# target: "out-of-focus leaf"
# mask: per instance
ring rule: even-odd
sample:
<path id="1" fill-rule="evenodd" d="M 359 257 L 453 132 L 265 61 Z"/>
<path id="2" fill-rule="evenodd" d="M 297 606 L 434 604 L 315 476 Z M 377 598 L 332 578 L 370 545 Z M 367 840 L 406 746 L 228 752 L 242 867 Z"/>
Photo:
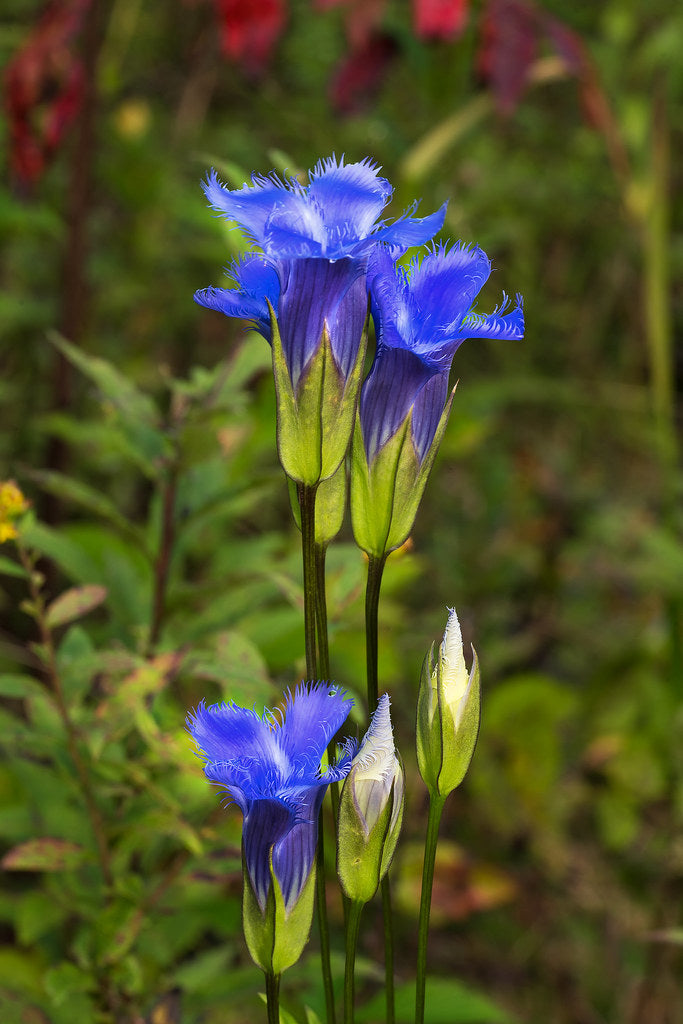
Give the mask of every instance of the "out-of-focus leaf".
<path id="1" fill-rule="evenodd" d="M 34 871 L 56 871 L 71 870 L 81 865 L 88 855 L 84 848 L 72 842 L 57 838 L 44 837 L 36 839 L 31 839 L 12 848 L 5 854 L 0 863 L 5 870 Z"/>
<path id="2" fill-rule="evenodd" d="M 442 978 L 428 977 L 426 988 L 425 1024 L 511 1024 L 512 1018 L 485 995 L 458 981 Z M 415 984 L 412 982 L 396 987 L 396 1024 L 413 1024 L 415 1013 Z M 385 997 L 382 991 L 369 1003 L 357 1009 L 356 1018 L 359 1024 L 385 1024 Z"/>
<path id="3" fill-rule="evenodd" d="M 63 921 L 67 913 L 64 907 L 50 895 L 44 891 L 36 890 L 23 895 L 19 903 L 16 915 L 16 929 L 19 942 L 24 945 L 30 945 L 47 932 Z"/>
<path id="4" fill-rule="evenodd" d="M 106 600 L 107 592 L 105 587 L 95 584 L 91 584 L 70 589 L 55 599 L 48 607 L 46 617 L 47 625 L 51 628 L 55 628 L 82 617 L 101 605 Z"/>
<path id="5" fill-rule="evenodd" d="M 54 471 L 31 469 L 29 474 L 41 487 L 61 500 L 74 503 L 111 523 L 119 532 L 134 540 L 144 551 L 146 542 L 143 531 L 125 517 L 108 497 L 101 491 L 61 473 Z M 2 563 L 0 559 L 0 571 L 2 571 Z"/>
<path id="6" fill-rule="evenodd" d="M 0 555 L 0 575 L 9 575 L 9 576 L 25 578 L 27 574 L 25 569 L 21 565 L 9 558 L 3 555 Z"/>
<path id="7" fill-rule="evenodd" d="M 44 686 L 35 678 L 30 676 L 8 673 L 6 674 L 0 674 L 0 695 L 5 697 L 16 698 L 22 698 L 34 695 L 44 696 L 46 692 Z"/>
<path id="8" fill-rule="evenodd" d="M 45 975 L 45 988 L 52 1001 L 58 1006 L 77 993 L 84 993 L 94 990 L 95 983 L 91 974 L 80 969 L 73 963 L 65 961 L 47 971 Z"/>

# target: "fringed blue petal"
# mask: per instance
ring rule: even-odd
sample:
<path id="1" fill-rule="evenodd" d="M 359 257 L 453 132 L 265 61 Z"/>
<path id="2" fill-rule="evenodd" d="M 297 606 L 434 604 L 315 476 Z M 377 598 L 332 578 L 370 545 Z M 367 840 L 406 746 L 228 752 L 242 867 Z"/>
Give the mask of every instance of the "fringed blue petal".
<path id="1" fill-rule="evenodd" d="M 251 186 L 245 183 L 241 189 L 231 190 L 221 183 L 215 170 L 212 169 L 203 183 L 203 189 L 211 207 L 231 220 L 239 224 L 245 234 L 258 244 L 262 244 L 268 219 L 272 216 L 273 209 L 290 201 L 294 195 L 287 186 L 278 179 L 253 176 Z"/>
<path id="2" fill-rule="evenodd" d="M 280 292 L 280 284 L 277 272 L 272 265 L 259 256 L 250 256 L 232 266 L 228 274 L 237 287 L 228 289 L 211 287 L 195 292 L 194 299 L 197 303 L 208 308 L 248 321 L 270 342 L 271 338 L 270 313 L 267 302 L 277 309 Z"/>
<path id="3" fill-rule="evenodd" d="M 345 721 L 353 705 L 353 701 L 342 688 L 324 683 L 301 684 L 293 695 L 288 693 L 285 708 L 285 725 L 280 731 L 280 743 L 294 765 L 312 765 L 314 777 L 318 777 L 321 758 L 328 744 Z"/>
<path id="4" fill-rule="evenodd" d="M 472 338 L 498 338 L 514 340 L 523 338 L 525 327 L 522 296 L 517 294 L 515 307 L 509 310 L 510 300 L 504 295 L 501 305 L 489 315 L 480 314 L 473 311 L 463 318 L 458 329 L 458 335 L 461 339 Z"/>
<path id="5" fill-rule="evenodd" d="M 328 226 L 336 224 L 345 225 L 344 235 L 347 242 L 371 235 L 376 222 L 394 191 L 387 180 L 379 176 L 379 168 L 375 163 L 367 159 L 359 163 L 345 164 L 343 158 L 339 162 L 333 157 L 319 163 L 311 173 L 308 195 L 312 203 L 321 211 Z"/>
<path id="6" fill-rule="evenodd" d="M 438 210 L 423 218 L 413 217 L 410 210 L 406 212 L 392 224 L 380 228 L 373 236 L 375 241 L 380 241 L 391 247 L 393 254 L 397 256 L 414 246 L 426 243 L 443 227 L 447 205 L 445 202 Z"/>

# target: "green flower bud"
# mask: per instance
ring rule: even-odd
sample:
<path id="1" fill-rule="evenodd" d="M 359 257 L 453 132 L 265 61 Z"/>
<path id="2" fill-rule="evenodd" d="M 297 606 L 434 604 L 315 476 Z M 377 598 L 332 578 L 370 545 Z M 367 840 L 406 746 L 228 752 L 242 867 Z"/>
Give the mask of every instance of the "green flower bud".
<path id="1" fill-rule="evenodd" d="M 345 457 L 352 435 L 367 344 L 367 324 L 352 368 L 347 378 L 340 371 L 333 355 L 329 332 L 325 326 L 317 349 L 294 387 L 283 349 L 277 321 L 271 307 L 273 369 L 277 404 L 277 442 L 280 461 L 288 477 L 298 483 L 313 486 L 333 475 Z"/>
<path id="2" fill-rule="evenodd" d="M 480 719 L 480 676 L 477 655 L 473 647 L 473 664 L 469 674 L 466 668 L 460 626 L 454 609 L 449 609 L 449 617 L 443 639 L 435 656 L 435 643 L 430 649 L 423 664 L 417 710 L 417 754 L 420 773 L 431 794 L 444 798 L 462 782 L 472 758 L 478 735 Z"/>
<path id="3" fill-rule="evenodd" d="M 412 407 L 394 435 L 382 445 L 369 461 L 367 455 L 360 415 L 356 419 L 351 461 L 351 512 L 354 537 L 358 546 L 370 556 L 381 558 L 402 545 L 410 534 L 437 452 L 445 431 L 453 399 L 452 393 L 445 405 L 431 444 L 422 459 L 417 451 L 412 436 Z"/>
<path id="4" fill-rule="evenodd" d="M 384 693 L 379 701 L 368 730 L 343 785 L 340 799 L 338 833 L 338 876 L 344 892 L 351 901 L 365 903 L 372 898 L 390 865 L 397 843 L 402 821 L 404 802 L 404 771 L 395 749 L 389 710 L 389 697 Z"/>
<path id="5" fill-rule="evenodd" d="M 314 864 L 294 905 L 287 911 L 278 880 L 273 870 L 271 854 L 271 886 L 268 894 L 265 911 L 261 909 L 250 880 L 249 872 L 245 863 L 243 871 L 243 924 L 245 939 L 253 960 L 264 972 L 278 975 L 298 961 L 309 937 L 314 907 L 316 868 Z"/>

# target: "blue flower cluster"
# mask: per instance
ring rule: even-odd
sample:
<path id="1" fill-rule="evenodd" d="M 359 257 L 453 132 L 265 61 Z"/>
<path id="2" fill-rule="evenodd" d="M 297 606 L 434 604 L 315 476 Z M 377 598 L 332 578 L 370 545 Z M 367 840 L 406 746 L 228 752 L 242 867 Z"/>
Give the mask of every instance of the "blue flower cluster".
<path id="1" fill-rule="evenodd" d="M 195 293 L 196 302 L 230 316 L 248 319 L 267 340 L 271 340 L 270 306 L 274 310 L 293 387 L 297 387 L 327 328 L 337 369 L 346 378 L 357 359 L 370 294 L 377 337 L 376 357 L 360 396 L 361 425 L 368 461 L 392 437 L 412 408 L 412 440 L 421 462 L 431 445 L 446 400 L 450 368 L 455 351 L 465 338 L 487 337 L 521 338 L 524 328 L 521 296 L 513 306 L 505 300 L 490 316 L 475 312 L 474 301 L 490 274 L 491 264 L 479 247 L 437 245 L 413 261 L 407 270 L 395 263 L 410 247 L 426 244 L 443 225 L 446 206 L 424 218 L 414 216 L 414 206 L 390 225 L 380 218 L 394 190 L 371 160 L 348 164 L 331 156 L 312 169 L 307 186 L 292 178 L 253 175 L 252 183 L 234 191 L 222 185 L 213 171 L 203 186 L 212 208 L 241 227 L 257 248 L 228 271 L 234 288 L 208 288 Z"/>

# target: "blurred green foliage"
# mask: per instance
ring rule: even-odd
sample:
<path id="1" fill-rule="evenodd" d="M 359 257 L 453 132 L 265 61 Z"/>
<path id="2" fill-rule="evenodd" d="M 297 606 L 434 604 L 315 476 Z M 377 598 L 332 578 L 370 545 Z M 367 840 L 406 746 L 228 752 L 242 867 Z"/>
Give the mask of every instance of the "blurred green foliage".
<path id="1" fill-rule="evenodd" d="M 481 244 L 497 267 L 481 304 L 490 308 L 504 290 L 525 294 L 528 332 L 523 344 L 467 343 L 456 356 L 457 392 L 450 424 L 408 549 L 389 559 L 381 608 L 380 674 L 389 689 L 409 778 L 405 846 L 394 867 L 401 894 L 399 976 L 408 985 L 414 969 L 414 916 L 426 800 L 413 766 L 414 709 L 421 659 L 454 604 L 481 657 L 484 686 L 482 732 L 470 775 L 447 808 L 434 892 L 444 893 L 431 946 L 432 1024 L 514 1019 L 529 1024 L 675 1024 L 683 1010 L 675 979 L 683 872 L 681 758 L 683 555 L 676 431 L 680 368 L 673 344 L 683 319 L 680 167 L 683 13 L 669 3 L 538 4 L 580 34 L 610 117 L 587 120 L 576 76 L 551 52 L 542 52 L 515 114 L 502 118 L 476 72 L 479 6 L 458 41 L 428 44 L 413 37 L 407 6 L 388 0 L 382 22 L 399 47 L 380 89 L 363 110 L 342 119 L 330 105 L 329 75 L 346 50 L 343 8 L 324 11 L 297 0 L 268 71 L 258 81 L 221 56 L 211 3 L 103 3 L 89 190 L 80 207 L 87 239 L 77 316 L 67 310 L 66 285 L 75 217 L 68 197 L 78 159 L 78 124 L 32 190 L 0 185 L 3 357 L 0 459 L 34 504 L 22 541 L 41 561 L 26 571 L 6 544 L 2 553 L 0 840 L 5 857 L 0 907 L 0 1018 L 3 1022 L 248 1021 L 260 1019 L 259 980 L 240 938 L 240 820 L 207 786 L 183 730 L 184 714 L 200 699 L 271 703 L 303 673 L 299 544 L 274 446 L 274 404 L 267 346 L 258 336 L 191 303 L 193 289 L 216 283 L 245 242 L 206 209 L 198 181 L 211 163 L 235 186 L 253 170 L 305 169 L 330 152 L 377 158 L 396 187 L 393 215 L 419 195 L 425 213 L 450 198 L 444 236 Z M 363 688 L 362 561 L 347 530 L 328 555 L 333 673 L 354 692 Z M 322 1011 L 320 983 L 313 955 L 291 971 L 283 1001 L 298 1022 Z M 365 935 L 360 1020 L 377 1022 L 379 926 Z M 6 60 L 27 37 L 40 5 L 24 0 L 0 24 L 0 51 Z"/>

